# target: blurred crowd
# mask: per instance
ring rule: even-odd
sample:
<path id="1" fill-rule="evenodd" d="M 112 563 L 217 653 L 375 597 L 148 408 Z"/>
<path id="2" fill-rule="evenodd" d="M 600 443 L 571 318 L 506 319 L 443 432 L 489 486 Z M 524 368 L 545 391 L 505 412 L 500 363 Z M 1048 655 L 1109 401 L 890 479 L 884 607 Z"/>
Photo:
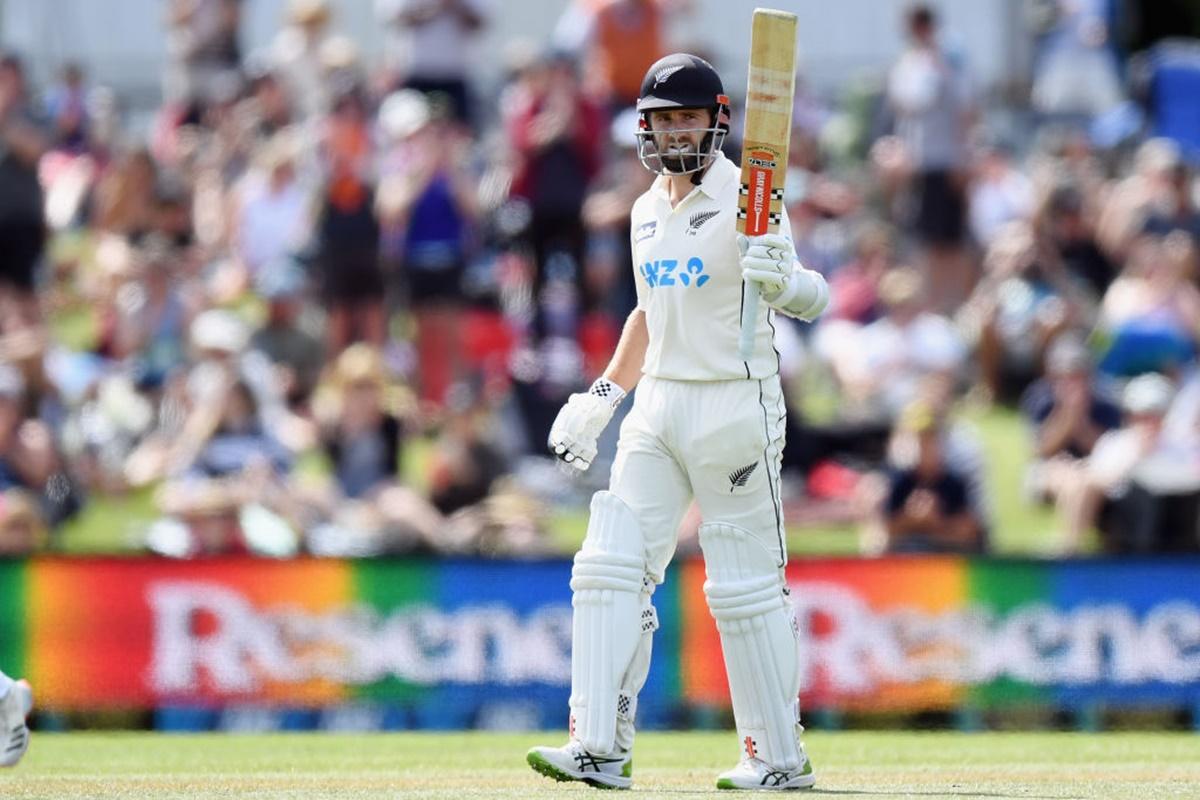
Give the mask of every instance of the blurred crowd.
<path id="1" fill-rule="evenodd" d="M 65 525 L 130 497 L 150 497 L 156 519 L 116 545 L 181 557 L 235 552 L 361 556 L 409 552 L 511 554 L 555 552 L 555 521 L 607 481 L 603 458 L 583 479 L 567 477 L 544 452 L 555 411 L 603 368 L 634 300 L 628 210 L 653 177 L 637 162 L 632 107 L 645 67 L 680 44 L 669 37 L 672 16 L 689 12 L 688 0 L 573 0 L 550 43 L 510 42 L 492 85 L 477 79 L 471 53 L 500 5 L 479 0 L 396 0 L 383 5 L 401 44 L 377 63 L 364 58 L 326 0 L 292 0 L 269 48 L 242 52 L 240 0 L 171 0 L 164 22 L 168 56 L 161 103 L 147 131 L 132 131 L 122 98 L 70 63 L 51 84 L 33 87 L 17 55 L 0 59 L 0 554 L 54 547 Z M 816 326 L 777 319 L 790 426 L 784 466 L 788 518 L 798 526 L 854 523 L 862 552 L 989 552 L 997 503 L 1045 503 L 1057 513 L 1056 553 L 1200 550 L 1200 410 L 1197 144 L 1193 92 L 1172 92 L 1160 62 L 1142 61 L 1141 85 L 1120 66 L 1092 3 L 1031 2 L 1037 57 L 1032 85 L 1004 119 L 988 113 L 992 97 L 972 81 L 969 60 L 943 43 L 935 9 L 911 7 L 901 21 L 907 45 L 888 75 L 822 98 L 799 81 L 786 195 L 799 257 L 830 280 L 834 307 Z M 962 408 L 1013 409 L 1024 418 L 1031 445 L 1023 498 L 997 497 L 988 482 L 990 455 Z M 1180 75 L 1200 74 L 1199 44 L 1179 41 L 1160 54 Z M 737 110 L 729 153 L 738 156 Z"/>

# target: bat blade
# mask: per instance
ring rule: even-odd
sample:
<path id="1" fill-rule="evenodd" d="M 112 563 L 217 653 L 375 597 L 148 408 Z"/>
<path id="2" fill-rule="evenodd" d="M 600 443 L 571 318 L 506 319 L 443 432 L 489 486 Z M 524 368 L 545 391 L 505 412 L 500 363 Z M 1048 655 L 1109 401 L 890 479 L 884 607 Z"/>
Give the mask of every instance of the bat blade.
<path id="1" fill-rule="evenodd" d="M 783 194 L 789 150 L 794 90 L 797 17 L 791 13 L 770 9 L 755 9 L 753 17 L 751 46 L 747 85 L 737 228 L 739 232 L 751 236 L 778 231 L 782 220 L 784 198 Z M 739 354 L 744 362 L 752 358 L 757 319 L 759 292 L 757 283 L 746 283 L 743 288 Z"/>

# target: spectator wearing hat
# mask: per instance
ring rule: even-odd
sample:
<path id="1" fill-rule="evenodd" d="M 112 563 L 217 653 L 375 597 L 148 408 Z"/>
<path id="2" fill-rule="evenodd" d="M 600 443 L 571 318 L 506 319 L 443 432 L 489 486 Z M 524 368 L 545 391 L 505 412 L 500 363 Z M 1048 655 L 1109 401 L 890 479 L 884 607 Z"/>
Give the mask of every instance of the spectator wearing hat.
<path id="1" fill-rule="evenodd" d="M 407 88 L 388 97 L 380 109 L 380 124 L 391 141 L 394 159 L 380 181 L 379 208 L 390 255 L 395 262 L 416 323 L 415 339 L 418 361 L 418 387 L 422 398 L 437 407 L 444 406 L 449 387 L 463 377 L 464 275 L 473 256 L 478 212 L 477 179 L 469 170 L 470 139 L 449 124 L 420 92 Z"/>
<path id="2" fill-rule="evenodd" d="M 332 469 L 332 480 L 304 488 L 304 501 L 322 522 L 310 526 L 309 546 L 314 552 L 331 555 L 367 554 L 431 548 L 445 521 L 426 499 L 402 482 L 401 469 L 405 436 L 405 422 L 399 414 L 397 387 L 390 385 L 380 350 L 359 342 L 346 349 L 336 359 L 328 379 L 318 388 L 314 401 L 314 413 L 320 429 L 320 443 Z"/>
<path id="3" fill-rule="evenodd" d="M 1150 373 L 1133 378 L 1125 388 L 1122 398 L 1126 419 L 1123 426 L 1102 436 L 1088 459 L 1087 479 L 1091 490 L 1090 502 L 1080 510 L 1096 520 L 1096 510 L 1105 499 L 1112 501 L 1114 509 L 1110 519 L 1100 519 L 1103 543 L 1107 551 L 1121 553 L 1200 552 L 1200 435 L 1175 436 L 1167 431 L 1164 422 L 1175 392 L 1175 387 L 1171 380 L 1160 374 Z"/>
<path id="4" fill-rule="evenodd" d="M 380 351 L 360 342 L 346 349 L 335 361 L 331 382 L 318 408 L 322 443 L 331 463 L 341 492 L 348 497 L 359 497 L 371 493 L 379 484 L 397 480 L 400 471 L 404 425 L 389 407 L 385 369 Z"/>
<path id="5" fill-rule="evenodd" d="M 893 553 L 982 553 L 986 547 L 985 523 L 971 503 L 971 492 L 967 478 L 952 469 L 946 457 L 943 419 L 934 406 L 925 400 L 917 400 L 906 407 L 897 422 L 897 435 L 911 439 L 912 460 L 893 469 L 887 477 L 887 492 L 882 511 L 882 526 L 886 534 L 886 551 Z"/>
<path id="6" fill-rule="evenodd" d="M 131 486 L 144 486 L 168 476 L 182 474 L 195 462 L 220 426 L 223 411 L 237 401 L 230 393 L 249 392 L 255 424 L 282 458 L 311 445 L 315 438 L 313 427 L 286 407 L 285 387 L 278 380 L 267 355 L 250 347 L 251 329 L 236 313 L 225 309 L 208 309 L 197 315 L 189 325 L 189 367 L 170 374 L 159 396 L 158 427 L 141 442 L 125 462 L 125 478 Z"/>
<path id="7" fill-rule="evenodd" d="M 180 474 L 192 464 L 217 426 L 231 386 L 239 379 L 242 357 L 249 339 L 249 331 L 238 315 L 223 309 L 209 309 L 197 315 L 188 328 L 190 367 L 173 375 L 164 385 L 159 403 L 159 426 L 136 447 L 124 464 L 125 479 L 133 487 L 145 486 L 169 475 Z"/>
<path id="8" fill-rule="evenodd" d="M 247 172 L 232 191 L 234 207 L 230 235 L 233 253 L 248 283 L 253 284 L 261 270 L 269 263 L 287 258 L 302 250 L 308 243 L 312 234 L 311 195 L 299 178 L 297 166 L 300 145 L 297 130 L 286 129 L 277 133 L 260 148 L 257 167 Z"/>
<path id="9" fill-rule="evenodd" d="M 276 35 L 271 46 L 271 62 L 281 79 L 289 95 L 296 103 L 302 122 L 313 122 L 330 109 L 331 89 L 326 80 L 321 54 L 322 46 L 329 36 L 329 28 L 332 15 L 329 0 L 288 0 L 285 25 Z"/>
<path id="10" fill-rule="evenodd" d="M 1051 344 L 1046 356 L 1046 375 L 1030 386 L 1023 395 L 1020 406 L 1026 423 L 1034 437 L 1034 460 L 1027 466 L 1025 484 L 1035 501 L 1054 503 L 1059 521 L 1061 538 L 1055 546 L 1058 551 L 1064 553 L 1079 552 L 1084 534 L 1079 506 L 1087 496 L 1087 459 L 1101 436 L 1119 427 L 1121 422 L 1121 408 L 1095 378 L 1093 358 L 1080 335 L 1070 332 L 1061 335 Z"/>

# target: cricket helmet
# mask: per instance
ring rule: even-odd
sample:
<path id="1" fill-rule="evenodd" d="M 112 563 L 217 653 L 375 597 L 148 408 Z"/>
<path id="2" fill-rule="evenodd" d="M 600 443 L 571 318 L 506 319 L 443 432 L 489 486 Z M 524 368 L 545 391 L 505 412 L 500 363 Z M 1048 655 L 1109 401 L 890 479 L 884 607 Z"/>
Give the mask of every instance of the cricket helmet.
<path id="1" fill-rule="evenodd" d="M 680 175 L 700 172 L 707 167 L 720 149 L 729 130 L 730 108 L 720 77 L 711 64 L 699 57 L 683 52 L 664 57 L 653 64 L 644 77 L 636 107 L 639 117 L 639 127 L 637 134 L 639 159 L 647 169 L 658 174 Z M 710 127 L 683 130 L 690 132 L 703 131 L 705 135 L 696 153 L 675 156 L 661 153 L 650 123 L 650 114 L 658 109 L 707 109 L 711 115 Z"/>

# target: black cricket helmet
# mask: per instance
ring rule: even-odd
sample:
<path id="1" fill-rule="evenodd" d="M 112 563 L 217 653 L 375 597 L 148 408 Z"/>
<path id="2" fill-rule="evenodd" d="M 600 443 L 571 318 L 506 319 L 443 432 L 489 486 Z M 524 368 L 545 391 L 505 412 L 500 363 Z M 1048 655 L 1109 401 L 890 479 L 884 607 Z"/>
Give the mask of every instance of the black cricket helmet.
<path id="1" fill-rule="evenodd" d="M 649 171 L 659 174 L 678 175 L 696 173 L 706 168 L 720 150 L 729 129 L 730 112 L 729 101 L 717 72 L 706 60 L 690 54 L 676 53 L 662 58 L 651 66 L 643 80 L 636 108 L 639 115 L 639 129 L 637 133 L 639 160 Z M 711 113 L 710 127 L 682 130 L 703 131 L 705 135 L 697 152 L 678 155 L 661 153 L 650 123 L 650 112 L 666 109 L 705 109 Z"/>

